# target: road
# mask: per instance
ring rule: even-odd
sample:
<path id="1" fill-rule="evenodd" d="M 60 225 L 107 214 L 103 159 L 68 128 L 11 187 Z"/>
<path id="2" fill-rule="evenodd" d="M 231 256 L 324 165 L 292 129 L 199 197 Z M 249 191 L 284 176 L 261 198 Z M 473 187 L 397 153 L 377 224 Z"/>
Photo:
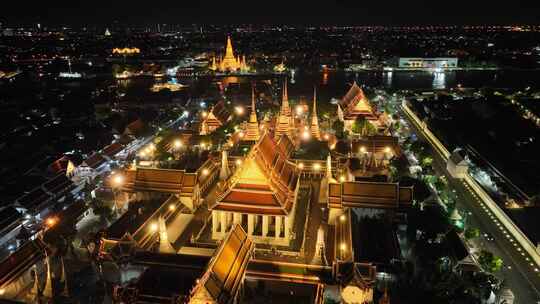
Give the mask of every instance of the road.
<path id="1" fill-rule="evenodd" d="M 433 167 L 437 174 L 442 175 L 446 177 L 452 190 L 454 190 L 458 198 L 457 207 L 466 213 L 466 225 L 479 228 L 483 233 L 487 233 L 493 237 L 495 241 L 489 241 L 483 238 L 477 243 L 502 258 L 504 263 L 504 268 L 496 275 L 504 280 L 507 285 L 512 289 L 516 297 L 515 303 L 523 304 L 540 303 L 540 281 L 539 270 L 536 265 L 519 244 L 497 219 L 497 218 L 465 181 L 453 178 L 447 173 L 444 151 L 432 145 L 433 155 Z M 427 140 L 424 130 L 418 127 L 405 113 L 401 115 L 408 120 L 412 130 L 418 137 L 431 144 L 431 140 Z"/>

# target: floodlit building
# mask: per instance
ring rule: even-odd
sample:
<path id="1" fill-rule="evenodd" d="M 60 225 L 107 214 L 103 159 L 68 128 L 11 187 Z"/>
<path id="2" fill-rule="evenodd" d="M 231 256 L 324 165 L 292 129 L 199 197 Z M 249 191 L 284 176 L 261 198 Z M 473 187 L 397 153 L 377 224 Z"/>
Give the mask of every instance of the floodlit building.
<path id="1" fill-rule="evenodd" d="M 424 69 L 440 69 L 457 68 L 458 64 L 458 58 L 454 57 L 442 58 L 420 58 L 416 57 L 412 58 L 406 57 L 400 57 L 398 63 L 399 68 Z"/>
<path id="2" fill-rule="evenodd" d="M 287 136 L 282 136 L 277 142 L 269 134 L 265 133 L 255 145 L 233 174 L 223 183 L 214 203 L 208 206 L 212 213 L 212 239 L 223 239 L 234 224 L 239 224 L 246 228 L 248 235 L 253 238 L 254 242 L 277 245 L 288 246 L 291 240 L 291 228 L 293 227 L 297 195 L 299 185 L 296 165 L 288 161 L 294 145 Z"/>
<path id="3" fill-rule="evenodd" d="M 353 124 L 359 117 L 363 117 L 377 129 L 384 129 L 387 123 L 385 115 L 378 113 L 376 109 L 365 95 L 361 87 L 354 82 L 350 89 L 337 105 L 338 107 L 337 113 L 340 120 L 344 122 L 344 128 L 347 130 L 352 130 Z"/>
<path id="4" fill-rule="evenodd" d="M 165 195 L 172 194 L 179 198 L 182 204 L 186 206 L 191 210 L 195 210 L 199 206 L 200 202 L 201 193 L 205 193 L 217 178 L 217 164 L 211 160 L 207 160 L 196 172 L 186 172 L 185 170 L 163 169 L 140 167 L 123 172 L 124 180 L 120 188 L 123 192 L 127 193 L 130 200 L 151 199 Z"/>
<path id="5" fill-rule="evenodd" d="M 250 69 L 246 62 L 245 56 L 240 57 L 239 54 L 236 58 L 235 56 L 230 36 L 227 36 L 227 42 L 226 47 L 225 56 L 217 59 L 213 57 L 210 69 L 214 71 L 225 72 L 246 72 Z"/>
<path id="6" fill-rule="evenodd" d="M 469 166 L 468 159 L 466 154 L 464 150 L 458 148 L 454 150 L 450 156 L 447 161 L 447 169 L 451 176 L 455 178 L 459 178 L 461 179 L 465 177 L 468 172 Z"/>
<path id="7" fill-rule="evenodd" d="M 226 109 L 225 104 L 223 100 L 221 100 L 213 106 L 209 112 L 202 112 L 202 121 L 200 125 L 200 135 L 206 135 L 211 133 L 222 126 L 230 120 L 231 116 L 230 112 Z"/>

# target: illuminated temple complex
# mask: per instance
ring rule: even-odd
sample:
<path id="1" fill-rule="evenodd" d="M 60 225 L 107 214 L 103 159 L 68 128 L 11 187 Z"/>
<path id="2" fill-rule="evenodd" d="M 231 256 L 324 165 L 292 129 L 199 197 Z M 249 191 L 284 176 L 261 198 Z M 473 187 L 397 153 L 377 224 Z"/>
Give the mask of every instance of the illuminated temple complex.
<path id="1" fill-rule="evenodd" d="M 299 303 L 322 303 L 330 296 L 335 303 L 349 303 L 374 304 L 378 297 L 389 303 L 389 293 L 381 291 L 377 271 L 392 271 L 392 263 L 402 260 L 400 243 L 394 228 L 407 220 L 406 214 L 414 203 L 413 187 L 379 178 L 385 174 L 391 157 L 401 157 L 401 152 L 397 138 L 380 134 L 369 136 L 342 139 L 344 150 L 330 148 L 319 158 L 301 158 L 302 140 L 313 140 L 320 147 L 330 144 L 320 139 L 327 136 L 326 121 L 320 122 L 317 113 L 317 91 L 313 91 L 312 106 L 302 102 L 302 111 L 291 111 L 286 80 L 282 89 L 280 110 L 273 120 L 257 118 L 255 90 L 252 86 L 249 119 L 235 132 L 244 134 L 240 140 L 214 148 L 200 149 L 201 135 L 209 134 L 233 120 L 225 102 L 220 101 L 201 116 L 201 122 L 190 130 L 189 139 L 181 137 L 187 133 L 178 132 L 153 143 L 158 151 L 174 151 L 176 142 L 176 167 L 159 168 L 159 163 L 145 158 L 116 171 L 122 178 L 119 184 L 113 185 L 113 174 L 106 180 L 114 197 L 112 208 L 117 218 L 100 232 L 95 243 L 95 257 L 117 277 L 113 283 L 111 303 L 258 303 L 259 297 L 266 297 L 261 303 L 282 303 L 295 296 Z M 46 236 L 31 241 L 0 263 L 0 289 L 6 295 L 43 296 L 52 299 L 67 286 L 62 260 L 49 258 L 50 245 Z M 340 119 L 350 126 L 359 116 L 380 128 L 385 123 L 355 82 L 338 106 Z M 63 225 L 76 225 L 79 217 L 87 208 L 82 200 L 79 205 L 62 211 L 57 217 L 68 219 Z M 222 66 L 233 65 L 232 57 L 225 56 Z M 309 139 L 300 138 L 299 128 Z M 233 53 L 229 39 L 227 53 Z M 181 155 L 186 156 L 186 164 L 180 162 Z M 39 268 L 39 276 L 32 271 Z"/>
<path id="2" fill-rule="evenodd" d="M 209 70 L 218 71 L 223 73 L 232 72 L 248 72 L 250 68 L 247 64 L 246 61 L 245 55 L 241 57 L 240 55 L 236 56 L 235 55 L 232 44 L 230 36 L 228 36 L 226 45 L 225 56 L 223 57 L 220 56 L 217 60 L 216 57 L 212 57 L 212 62 Z"/>

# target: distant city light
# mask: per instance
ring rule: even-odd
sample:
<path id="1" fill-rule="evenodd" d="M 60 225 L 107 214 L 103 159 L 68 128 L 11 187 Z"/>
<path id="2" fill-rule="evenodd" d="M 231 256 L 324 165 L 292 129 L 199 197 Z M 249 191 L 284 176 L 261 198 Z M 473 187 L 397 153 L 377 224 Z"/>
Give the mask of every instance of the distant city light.
<path id="1" fill-rule="evenodd" d="M 304 164 L 303 163 L 299 163 L 298 166 L 299 169 L 303 169 L 304 168 Z"/>
<path id="2" fill-rule="evenodd" d="M 158 230 L 158 226 L 157 223 L 152 223 L 150 227 L 150 229 L 152 232 L 156 232 Z"/>
<path id="3" fill-rule="evenodd" d="M 170 204 L 168 208 L 169 208 L 170 211 L 174 211 L 176 208 L 177 207 L 173 204 Z"/>
<path id="4" fill-rule="evenodd" d="M 202 175 L 205 176 L 209 174 L 209 170 L 205 168 L 205 169 L 202 170 Z"/>
<path id="5" fill-rule="evenodd" d="M 319 171 L 321 169 L 321 165 L 319 163 L 315 163 L 313 166 L 313 168 L 315 171 Z"/>

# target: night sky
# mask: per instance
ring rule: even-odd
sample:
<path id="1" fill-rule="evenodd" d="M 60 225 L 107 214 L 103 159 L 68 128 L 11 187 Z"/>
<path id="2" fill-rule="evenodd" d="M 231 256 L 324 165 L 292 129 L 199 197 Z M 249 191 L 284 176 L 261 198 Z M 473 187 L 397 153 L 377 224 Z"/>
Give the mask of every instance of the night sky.
<path id="1" fill-rule="evenodd" d="M 98 0 L 92 1 L 21 1 L 14 0 L 1 4 L 0 21 L 16 24 L 38 22 L 60 24 L 82 24 L 107 25 L 114 21 L 125 24 L 149 24 L 158 22 L 179 24 L 200 23 L 221 23 L 318 24 L 386 25 L 427 24 L 540 24 L 540 1 L 500 0 L 489 1 L 477 0 L 433 1 L 349 0 L 308 1 L 302 0 L 258 0 L 248 1 L 244 0 L 196 1 L 177 0 L 169 1 L 158 0 L 136 1 L 113 0 L 105 1 Z"/>

